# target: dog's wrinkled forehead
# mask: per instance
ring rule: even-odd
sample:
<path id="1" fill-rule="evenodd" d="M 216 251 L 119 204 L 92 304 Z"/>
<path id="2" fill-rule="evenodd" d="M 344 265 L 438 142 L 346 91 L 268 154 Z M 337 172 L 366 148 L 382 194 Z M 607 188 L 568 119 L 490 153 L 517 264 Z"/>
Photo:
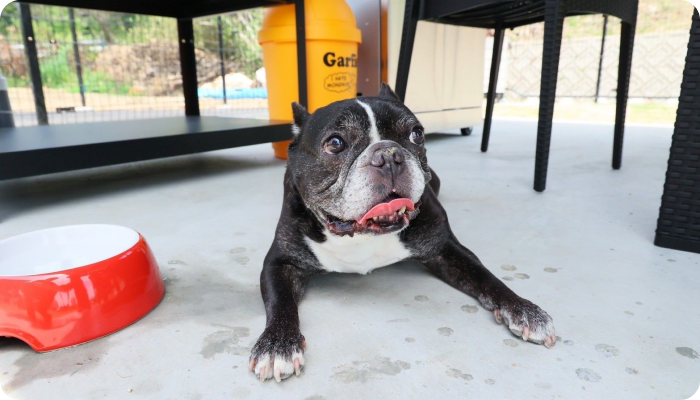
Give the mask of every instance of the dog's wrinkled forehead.
<path id="1" fill-rule="evenodd" d="M 301 140 L 302 146 L 313 146 L 317 148 L 319 143 L 336 133 L 344 133 L 345 139 L 353 143 L 367 145 L 383 140 L 390 140 L 399 141 L 405 138 L 412 128 L 419 123 L 415 116 L 402 103 L 381 98 L 371 97 L 340 101 L 319 109 L 311 115 L 304 125 L 303 130 L 304 134 Z"/>

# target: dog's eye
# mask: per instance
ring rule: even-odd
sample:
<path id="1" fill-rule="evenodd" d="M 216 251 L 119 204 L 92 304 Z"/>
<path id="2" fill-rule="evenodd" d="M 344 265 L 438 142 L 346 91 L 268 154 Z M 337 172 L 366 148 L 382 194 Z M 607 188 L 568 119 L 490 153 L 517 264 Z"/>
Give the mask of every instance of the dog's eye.
<path id="1" fill-rule="evenodd" d="M 346 148 L 346 144 L 343 139 L 337 136 L 333 136 L 325 142 L 324 147 L 325 151 L 329 154 L 337 154 L 341 152 Z"/>
<path id="2" fill-rule="evenodd" d="M 423 144 L 425 139 L 424 136 L 423 130 L 422 128 L 417 126 L 412 129 L 410 136 L 410 141 L 415 144 L 419 145 Z"/>

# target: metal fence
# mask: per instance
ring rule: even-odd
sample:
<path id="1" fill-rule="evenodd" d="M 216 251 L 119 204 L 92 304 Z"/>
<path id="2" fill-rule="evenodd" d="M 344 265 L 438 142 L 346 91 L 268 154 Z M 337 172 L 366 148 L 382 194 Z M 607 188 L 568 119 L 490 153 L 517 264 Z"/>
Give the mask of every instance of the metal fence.
<path id="1" fill-rule="evenodd" d="M 678 0 L 640 0 L 638 20 L 634 48 L 629 95 L 631 99 L 646 100 L 677 101 L 679 95 L 693 9 L 691 4 Z M 606 24 L 603 15 L 566 18 L 561 50 L 558 78 L 557 96 L 587 100 L 614 98 L 616 94 L 619 47 L 619 20 L 610 17 Z M 509 30 L 506 35 L 507 42 L 504 48 L 504 59 L 498 81 L 504 82 L 499 86 L 507 99 L 513 101 L 539 97 L 543 45 L 542 36 L 544 28 L 543 23 Z M 491 42 L 486 44 L 486 67 L 490 68 Z"/>
<path id="2" fill-rule="evenodd" d="M 267 103 L 267 93 L 264 87 L 265 79 L 262 62 L 262 50 L 257 41 L 257 36 L 262 24 L 262 8 L 254 11 L 234 13 L 222 16 L 196 19 L 194 23 L 200 105 L 202 115 L 233 115 L 241 117 L 268 118 Z"/>
<path id="3" fill-rule="evenodd" d="M 6 7 L 0 16 L 0 71 L 8 80 L 10 101 L 16 126 L 35 125 L 41 122 L 53 124 L 147 118 L 185 115 L 176 20 L 170 18 L 16 3 Z M 257 42 L 257 33 L 262 26 L 263 9 L 256 9 L 219 16 L 195 19 L 194 24 L 200 108 L 202 115 L 268 118 L 267 101 L 261 49 Z M 681 0 L 640 0 L 630 91 L 630 98 L 678 100 L 693 6 Z M 601 15 L 566 18 L 559 69 L 558 96 L 587 99 L 615 97 L 619 40 L 619 22 L 611 17 L 605 31 L 605 44 L 602 51 L 604 19 Z M 508 32 L 499 85 L 508 100 L 536 99 L 539 95 L 543 24 L 532 24 Z M 488 74 L 491 46 L 487 42 L 485 60 Z M 38 101 L 33 87 L 39 89 L 44 102 Z M 28 25 L 33 29 L 32 35 L 22 34 Z M 36 109 L 44 103 L 46 112 Z M 38 68 L 30 68 L 32 60 Z"/>
<path id="4" fill-rule="evenodd" d="M 619 45 L 619 36 L 607 36 L 603 53 L 602 62 L 600 57 L 601 38 L 593 37 L 563 40 L 561 51 L 557 90 L 557 97 L 563 97 L 589 99 L 602 98 L 614 98 L 616 94 Z M 663 33 L 636 35 L 629 97 L 633 99 L 664 100 L 677 99 L 680 93 L 680 87 L 689 34 L 682 32 Z M 506 43 L 507 60 L 503 62 L 503 72 L 500 76 L 503 80 L 507 99 L 514 100 L 539 96 L 542 52 L 542 41 Z"/>
<path id="5" fill-rule="evenodd" d="M 43 112 L 37 113 L 36 94 L 32 87 L 41 87 L 46 110 L 45 119 L 51 124 L 134 119 L 184 115 L 184 105 L 176 19 L 169 18 L 17 3 L 7 6 L 0 17 L 0 71 L 8 81 L 8 91 L 16 126 L 35 125 L 42 122 Z M 200 91 L 200 107 L 202 115 L 267 117 L 266 93 L 255 73 L 262 67 L 261 50 L 255 38 L 262 22 L 262 9 L 256 9 L 214 17 L 195 19 L 197 68 Z M 39 69 L 32 77 L 32 57 Z M 25 35 L 28 24 L 34 30 L 32 35 Z M 228 90 L 223 92 L 224 75 Z"/>

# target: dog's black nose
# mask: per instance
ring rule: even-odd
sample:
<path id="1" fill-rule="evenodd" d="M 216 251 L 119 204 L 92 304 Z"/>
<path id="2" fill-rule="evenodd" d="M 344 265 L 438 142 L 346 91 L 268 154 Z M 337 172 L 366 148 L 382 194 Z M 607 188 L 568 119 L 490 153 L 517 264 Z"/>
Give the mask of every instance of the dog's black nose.
<path id="1" fill-rule="evenodd" d="M 399 147 L 392 146 L 388 147 L 381 148 L 375 151 L 371 159 L 371 163 L 374 167 L 381 168 L 385 166 L 393 167 L 394 165 L 404 163 L 404 156 Z"/>

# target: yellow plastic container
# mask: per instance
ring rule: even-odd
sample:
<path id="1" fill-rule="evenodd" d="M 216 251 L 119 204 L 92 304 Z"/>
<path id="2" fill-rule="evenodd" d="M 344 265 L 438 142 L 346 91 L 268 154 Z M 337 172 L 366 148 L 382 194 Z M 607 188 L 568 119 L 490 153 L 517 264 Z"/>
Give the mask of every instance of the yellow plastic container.
<path id="1" fill-rule="evenodd" d="M 343 0 L 305 0 L 308 108 L 310 112 L 333 102 L 356 97 L 357 87 L 357 62 L 358 46 L 361 42 L 361 32 L 356 26 L 356 21 L 351 9 Z M 267 8 L 258 39 L 263 48 L 263 57 L 266 75 L 270 119 L 293 120 L 291 103 L 298 100 L 298 87 L 295 10 L 295 5 L 285 5 Z M 286 159 L 289 141 L 272 143 L 277 158 Z"/>

